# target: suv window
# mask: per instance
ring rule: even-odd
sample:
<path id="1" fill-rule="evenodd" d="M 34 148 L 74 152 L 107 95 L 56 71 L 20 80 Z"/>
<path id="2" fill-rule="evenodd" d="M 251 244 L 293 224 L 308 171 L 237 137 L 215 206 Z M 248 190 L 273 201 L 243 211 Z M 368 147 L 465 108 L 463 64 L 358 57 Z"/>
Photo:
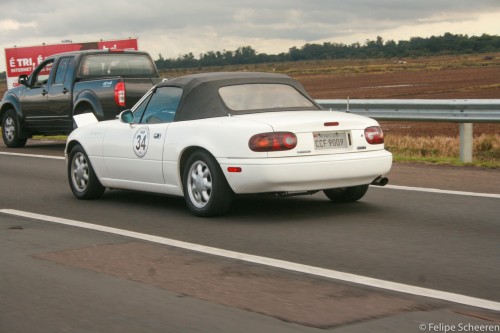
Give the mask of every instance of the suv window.
<path id="1" fill-rule="evenodd" d="M 65 81 L 66 74 L 68 67 L 68 65 L 71 59 L 70 57 L 63 57 L 65 58 L 61 58 L 57 66 L 57 68 L 55 73 L 54 84 L 63 84 Z"/>
<path id="2" fill-rule="evenodd" d="M 42 86 L 47 84 L 48 79 L 53 66 L 54 59 L 49 59 L 51 60 L 46 61 L 43 67 L 38 71 L 32 73 L 33 78 L 31 82 L 32 82 L 32 88 L 37 88 L 42 87 Z"/>

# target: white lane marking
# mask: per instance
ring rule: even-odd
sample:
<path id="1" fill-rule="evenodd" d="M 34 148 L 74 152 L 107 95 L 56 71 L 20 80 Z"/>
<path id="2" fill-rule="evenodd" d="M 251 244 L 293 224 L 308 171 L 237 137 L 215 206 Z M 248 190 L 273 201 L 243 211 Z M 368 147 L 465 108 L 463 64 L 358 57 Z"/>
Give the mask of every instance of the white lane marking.
<path id="1" fill-rule="evenodd" d="M 0 209 L 1 213 L 61 224 L 114 234 L 160 244 L 199 252 L 212 255 L 244 261 L 303 273 L 378 288 L 425 297 L 433 298 L 491 310 L 500 311 L 500 302 L 493 301 L 447 292 L 414 286 L 368 277 L 322 268 L 275 259 L 237 252 L 161 237 L 130 231 L 72 220 L 16 210 L 8 209 Z"/>
<path id="2" fill-rule="evenodd" d="M 383 188 L 400 190 L 413 191 L 417 191 L 431 193 L 447 194 L 467 196 L 472 196 L 492 198 L 500 198 L 500 194 L 487 193 L 473 192 L 446 190 L 430 188 L 412 187 L 408 186 L 390 185 L 383 186 L 385 187 L 375 186 L 378 188 Z"/>
<path id="3" fill-rule="evenodd" d="M 500 194 L 485 193 L 475 192 L 457 191 L 451 190 L 445 190 L 430 188 L 426 188 L 405 186 L 395 185 L 375 186 L 371 185 L 371 187 L 376 188 L 381 188 L 401 190 L 434 193 L 447 194 L 467 196 L 471 196 L 491 198 L 500 198 Z M 44 155 L 28 154 L 18 153 L 0 152 L 0 155 L 7 155 L 27 157 L 42 158 L 50 159 L 65 160 L 65 157 Z"/>
<path id="4" fill-rule="evenodd" d="M 0 155 L 9 155 L 13 156 L 30 157 L 39 158 L 52 159 L 63 160 L 66 158 L 58 156 L 41 155 L 33 154 L 15 153 L 4 152 L 0 152 Z"/>

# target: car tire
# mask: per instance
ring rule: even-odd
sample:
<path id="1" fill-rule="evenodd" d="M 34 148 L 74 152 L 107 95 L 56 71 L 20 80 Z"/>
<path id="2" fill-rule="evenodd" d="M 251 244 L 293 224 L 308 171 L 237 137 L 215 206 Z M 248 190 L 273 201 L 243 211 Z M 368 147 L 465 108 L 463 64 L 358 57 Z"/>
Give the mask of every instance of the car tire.
<path id="1" fill-rule="evenodd" d="M 215 159 L 208 152 L 199 150 L 193 153 L 187 160 L 186 166 L 183 173 L 183 185 L 184 197 L 187 205 L 194 215 L 198 216 L 207 217 L 215 216 L 224 214 L 229 210 L 232 200 L 233 194 L 219 165 Z"/>
<path id="2" fill-rule="evenodd" d="M 340 188 L 328 189 L 323 191 L 326 196 L 333 202 L 354 202 L 360 200 L 366 193 L 369 187 L 368 183 L 367 185 L 361 185 L 357 186 Z"/>
<path id="3" fill-rule="evenodd" d="M 72 192 L 77 198 L 86 200 L 99 198 L 104 193 L 105 189 L 99 181 L 95 173 L 88 157 L 82 146 L 78 144 L 73 147 L 69 155 L 69 160 L 67 170 L 68 179 Z"/>
<path id="4" fill-rule="evenodd" d="M 16 112 L 10 109 L 6 111 L 2 120 L 2 134 L 3 140 L 6 146 L 10 148 L 20 148 L 25 146 L 28 138 L 22 138 L 19 136 L 20 132 L 20 126 L 18 118 Z"/>

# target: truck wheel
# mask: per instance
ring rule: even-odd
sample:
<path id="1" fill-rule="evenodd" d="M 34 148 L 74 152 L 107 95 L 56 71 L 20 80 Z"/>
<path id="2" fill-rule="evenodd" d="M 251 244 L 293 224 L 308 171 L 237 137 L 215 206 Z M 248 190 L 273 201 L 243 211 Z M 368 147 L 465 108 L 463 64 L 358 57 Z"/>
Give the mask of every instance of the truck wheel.
<path id="1" fill-rule="evenodd" d="M 200 216 L 207 217 L 225 214 L 229 208 L 231 203 L 233 194 L 218 163 L 208 152 L 202 151 L 196 151 L 188 158 L 183 175 L 183 187 L 185 200 L 189 208 L 195 215 Z"/>
<path id="2" fill-rule="evenodd" d="M 3 140 L 6 146 L 10 148 L 17 148 L 24 147 L 27 141 L 27 138 L 20 138 L 19 135 L 20 131 L 20 127 L 17 115 L 14 110 L 10 109 L 6 111 L 2 120 L 2 134 Z"/>
<path id="3" fill-rule="evenodd" d="M 323 191 L 326 196 L 333 202 L 354 202 L 362 198 L 366 193 L 370 185 L 360 185 L 358 186 L 340 188 L 328 189 Z"/>
<path id="4" fill-rule="evenodd" d="M 67 171 L 69 183 L 72 191 L 78 199 L 97 199 L 104 193 L 105 189 L 99 181 L 95 173 L 88 157 L 86 153 L 81 145 L 76 145 L 71 150 L 69 157 L 69 162 L 67 166 Z"/>

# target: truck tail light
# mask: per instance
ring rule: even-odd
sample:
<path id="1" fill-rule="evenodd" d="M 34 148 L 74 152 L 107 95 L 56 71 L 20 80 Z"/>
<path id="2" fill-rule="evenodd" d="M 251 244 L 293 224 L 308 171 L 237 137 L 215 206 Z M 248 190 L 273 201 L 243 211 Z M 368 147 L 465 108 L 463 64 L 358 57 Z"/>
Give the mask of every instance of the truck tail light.
<path id="1" fill-rule="evenodd" d="M 248 145 L 251 150 L 257 152 L 262 152 L 279 151 L 290 150 L 296 147 L 297 143 L 297 138 L 295 134 L 290 132 L 270 132 L 268 133 L 262 133 L 254 135 L 250 138 Z"/>
<path id="2" fill-rule="evenodd" d="M 384 135 L 382 129 L 378 126 L 373 126 L 365 129 L 364 134 L 366 141 L 370 144 L 383 144 L 384 142 Z"/>
<path id="3" fill-rule="evenodd" d="M 125 83 L 123 82 L 118 82 L 115 86 L 114 92 L 114 96 L 115 102 L 118 106 L 122 106 L 123 108 L 126 104 L 125 103 L 126 94 L 125 91 Z"/>

